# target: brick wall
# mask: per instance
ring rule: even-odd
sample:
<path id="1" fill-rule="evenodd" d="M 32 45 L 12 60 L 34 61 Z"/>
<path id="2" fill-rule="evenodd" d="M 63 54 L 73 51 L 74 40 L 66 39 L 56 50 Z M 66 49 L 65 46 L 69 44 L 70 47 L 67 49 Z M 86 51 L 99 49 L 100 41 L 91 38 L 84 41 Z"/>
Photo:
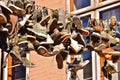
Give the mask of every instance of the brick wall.
<path id="1" fill-rule="evenodd" d="M 30 68 L 30 77 L 29 75 L 30 79 L 31 80 L 67 80 L 66 77 L 67 77 L 66 74 L 66 65 L 64 61 L 64 68 L 63 69 L 59 69 L 57 68 L 57 64 L 55 59 L 55 55 L 54 57 L 45 57 L 41 56 L 34 52 L 31 52 L 30 57 L 30 61 L 31 61 L 36 64 L 36 67 L 34 68 Z"/>

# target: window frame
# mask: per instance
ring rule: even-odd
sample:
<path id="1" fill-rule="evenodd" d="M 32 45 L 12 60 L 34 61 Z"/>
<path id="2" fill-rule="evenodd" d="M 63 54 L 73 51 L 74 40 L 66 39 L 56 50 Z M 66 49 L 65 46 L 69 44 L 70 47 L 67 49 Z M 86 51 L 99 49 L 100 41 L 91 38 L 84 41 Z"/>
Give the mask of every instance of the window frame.
<path id="1" fill-rule="evenodd" d="M 93 1 L 91 0 L 92 2 L 91 1 L 91 6 L 80 9 L 76 10 L 74 10 L 71 12 L 69 13 L 72 15 L 82 14 L 87 13 L 91 11 L 94 11 L 101 8 L 106 7 L 109 5 L 111 6 L 112 3 L 112 5 L 120 3 L 120 1 L 118 0 L 113 0 L 115 1 L 112 0 L 106 1 L 99 3 L 98 0 Z"/>

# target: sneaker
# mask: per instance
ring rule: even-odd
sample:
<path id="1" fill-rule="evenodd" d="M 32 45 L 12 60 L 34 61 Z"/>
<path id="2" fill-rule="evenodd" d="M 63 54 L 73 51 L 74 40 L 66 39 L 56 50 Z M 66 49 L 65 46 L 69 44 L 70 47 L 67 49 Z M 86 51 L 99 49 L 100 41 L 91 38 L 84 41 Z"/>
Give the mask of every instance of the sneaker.
<path id="1" fill-rule="evenodd" d="M 46 27 L 41 26 L 39 23 L 37 23 L 32 27 L 34 28 L 27 28 L 29 35 L 31 32 L 32 36 L 33 34 L 36 38 L 44 40 L 47 38 Z"/>
<path id="2" fill-rule="evenodd" d="M 74 53 L 78 54 L 78 51 L 79 53 L 82 49 L 83 51 L 83 45 L 77 44 L 79 43 L 75 40 L 71 39 L 71 43 L 70 46 Z"/>
<path id="3" fill-rule="evenodd" d="M 56 60 L 58 69 L 62 69 L 63 67 L 63 59 L 61 55 L 62 54 L 57 54 L 56 56 Z"/>
<path id="4" fill-rule="evenodd" d="M 26 12 L 25 10 L 18 7 L 12 4 L 9 4 L 8 7 L 14 12 L 12 13 L 18 16 L 24 16 Z"/>
<path id="5" fill-rule="evenodd" d="M 79 32 L 76 37 L 73 39 L 75 40 L 80 44 L 84 46 L 85 47 L 86 47 L 86 43 L 83 38 L 83 37 Z"/>
<path id="6" fill-rule="evenodd" d="M 37 66 L 36 65 L 24 57 L 22 57 L 22 60 L 23 64 L 22 65 L 29 68 L 33 68 Z"/>

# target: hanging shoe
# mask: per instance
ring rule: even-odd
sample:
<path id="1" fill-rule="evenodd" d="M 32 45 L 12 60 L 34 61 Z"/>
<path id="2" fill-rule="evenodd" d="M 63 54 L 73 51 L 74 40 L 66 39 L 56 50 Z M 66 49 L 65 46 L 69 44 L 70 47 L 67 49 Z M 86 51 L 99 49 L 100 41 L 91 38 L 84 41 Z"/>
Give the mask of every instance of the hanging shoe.
<path id="1" fill-rule="evenodd" d="M 90 33 L 89 32 L 89 31 L 83 28 L 81 28 L 77 30 L 79 31 L 77 32 L 82 33 L 80 34 L 86 37 L 88 37 Z"/>
<path id="2" fill-rule="evenodd" d="M 8 7 L 14 12 L 12 13 L 18 16 L 24 16 L 26 12 L 25 10 L 18 7 L 13 4 L 9 4 Z"/>
<path id="3" fill-rule="evenodd" d="M 34 42 L 36 39 L 36 37 L 32 35 L 28 35 L 28 33 L 25 37 L 27 38 L 25 39 L 31 42 Z"/>
<path id="4" fill-rule="evenodd" d="M 22 0 L 15 0 L 15 3 L 14 1 L 15 6 L 20 7 L 18 8 L 24 9 L 24 2 L 23 4 Z"/>
<path id="5" fill-rule="evenodd" d="M 110 48 L 103 49 L 102 52 L 103 54 L 107 54 L 115 56 L 120 56 L 120 51 L 116 51 L 110 47 Z"/>
<path id="6" fill-rule="evenodd" d="M 77 33 L 76 37 L 73 39 L 75 40 L 80 44 L 84 46 L 85 47 L 86 47 L 86 43 L 83 38 L 83 36 L 79 33 Z"/>
<path id="7" fill-rule="evenodd" d="M 22 62 L 23 64 L 22 65 L 29 68 L 33 68 L 37 66 L 26 58 L 24 57 L 22 57 Z"/>
<path id="8" fill-rule="evenodd" d="M 19 22 L 18 23 L 20 27 L 20 28 L 24 26 L 28 20 L 30 18 L 31 14 L 27 14 L 22 18 L 24 19 Z"/>
<path id="9" fill-rule="evenodd" d="M 116 51 L 120 51 L 120 44 L 116 45 L 112 47 L 110 47 Z"/>
<path id="10" fill-rule="evenodd" d="M 4 4 L 5 3 L 0 2 L 1 9 L 3 14 L 8 15 L 8 14 L 12 14 L 13 12 L 9 7 Z"/>
<path id="11" fill-rule="evenodd" d="M 51 13 L 52 11 L 51 16 L 52 18 L 56 18 L 58 21 L 59 17 L 58 10 L 56 8 L 55 10 L 51 9 Z"/>
<path id="12" fill-rule="evenodd" d="M 0 8 L 0 24 L 2 24 L 7 23 L 7 19 L 3 13 L 2 14 L 1 6 Z"/>
<path id="13" fill-rule="evenodd" d="M 81 21 L 80 20 L 77 16 L 74 16 L 72 17 L 73 21 L 74 25 L 75 24 L 77 29 L 81 29 L 82 27 Z"/>
<path id="14" fill-rule="evenodd" d="M 46 17 L 42 17 L 42 19 L 39 23 L 43 26 L 46 26 L 48 23 L 50 19 L 50 16 L 44 16 Z"/>
<path id="15" fill-rule="evenodd" d="M 58 28 L 57 21 L 57 19 L 55 18 L 51 19 L 50 19 L 48 23 L 47 30 L 47 31 L 49 34 L 53 33 L 55 28 Z"/>
<path id="16" fill-rule="evenodd" d="M 6 32 L 7 34 L 8 31 L 9 30 L 1 25 L 0 26 L 0 32 Z"/>
<path id="17" fill-rule="evenodd" d="M 37 23 L 32 27 L 34 28 L 27 28 L 28 33 L 33 35 L 37 38 L 42 39 L 40 40 L 45 40 L 47 38 L 46 27 L 41 26 L 39 23 Z"/>
<path id="18" fill-rule="evenodd" d="M 68 65 L 72 67 L 69 68 L 69 71 L 77 71 L 81 69 L 83 69 L 88 65 L 90 61 L 88 60 L 81 62 L 78 64 L 70 64 Z"/>
<path id="19" fill-rule="evenodd" d="M 58 69 L 62 69 L 63 67 L 63 59 L 61 55 L 62 54 L 57 54 L 56 56 L 56 60 Z"/>
<path id="20" fill-rule="evenodd" d="M 46 41 L 41 41 L 40 44 L 42 45 L 49 44 L 47 45 L 51 44 L 54 44 L 54 42 L 51 38 L 49 34 L 47 34 L 47 38 Z"/>
<path id="21" fill-rule="evenodd" d="M 70 47 L 73 51 L 76 55 L 77 54 L 82 50 L 83 50 L 83 45 L 79 44 L 78 43 L 78 42 L 72 39 L 71 38 L 71 42 Z"/>

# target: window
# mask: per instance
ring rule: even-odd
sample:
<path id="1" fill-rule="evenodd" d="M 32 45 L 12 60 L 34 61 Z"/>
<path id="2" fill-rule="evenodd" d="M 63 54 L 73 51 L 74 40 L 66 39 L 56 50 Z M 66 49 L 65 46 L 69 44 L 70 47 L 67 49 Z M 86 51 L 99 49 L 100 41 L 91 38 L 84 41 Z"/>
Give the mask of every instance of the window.
<path id="1" fill-rule="evenodd" d="M 74 0 L 74 4 L 76 8 L 76 9 L 80 9 L 85 7 L 90 6 L 91 3 L 90 0 Z"/>
<path id="2" fill-rule="evenodd" d="M 119 20 L 120 22 L 120 7 L 119 9 L 120 6 L 115 7 L 104 11 L 102 11 L 100 13 L 100 19 L 104 20 L 108 19 L 106 20 L 109 20 L 111 16 L 116 16 L 118 22 Z"/>

